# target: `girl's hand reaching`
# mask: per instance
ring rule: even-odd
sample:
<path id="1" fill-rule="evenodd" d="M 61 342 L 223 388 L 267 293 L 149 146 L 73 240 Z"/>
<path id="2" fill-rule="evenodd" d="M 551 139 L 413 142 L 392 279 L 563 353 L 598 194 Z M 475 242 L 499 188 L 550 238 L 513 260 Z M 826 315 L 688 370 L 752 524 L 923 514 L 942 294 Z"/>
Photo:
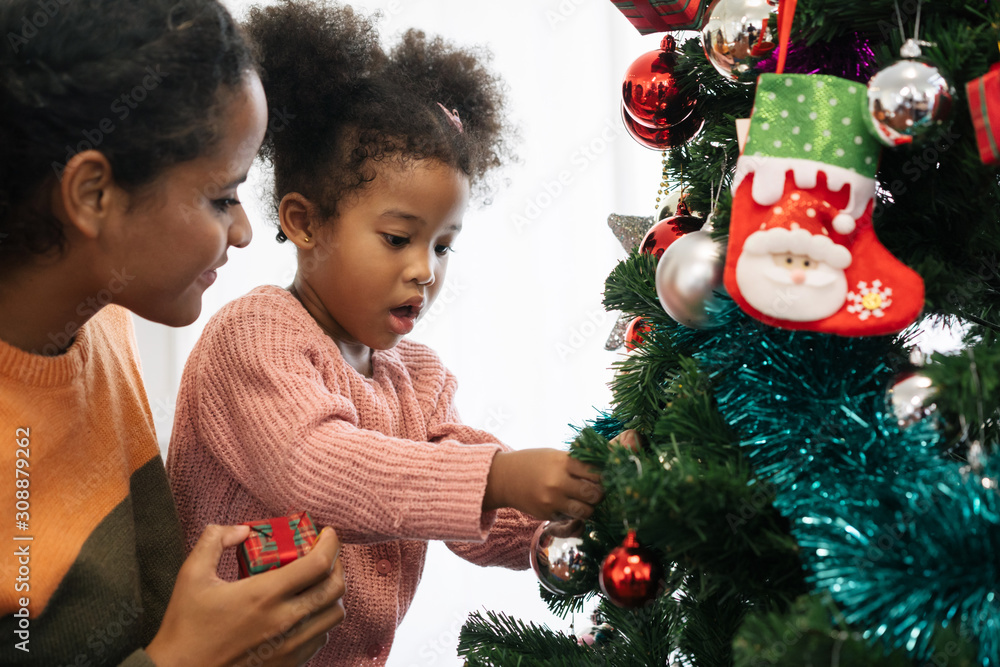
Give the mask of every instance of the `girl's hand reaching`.
<path id="1" fill-rule="evenodd" d="M 590 518 L 594 507 L 603 497 L 600 473 L 561 450 L 542 448 L 496 453 L 489 474 L 483 504 L 484 512 L 508 506 L 540 519 L 549 520 L 569 517 L 583 519 Z"/>

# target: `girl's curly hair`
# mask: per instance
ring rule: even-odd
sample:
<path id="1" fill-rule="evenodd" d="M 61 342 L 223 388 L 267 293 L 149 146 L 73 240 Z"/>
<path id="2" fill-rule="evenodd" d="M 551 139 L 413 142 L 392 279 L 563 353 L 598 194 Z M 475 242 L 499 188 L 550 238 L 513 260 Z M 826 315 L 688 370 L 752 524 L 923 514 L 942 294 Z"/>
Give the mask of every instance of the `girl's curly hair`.
<path id="1" fill-rule="evenodd" d="M 317 0 L 286 0 L 277 6 L 253 8 L 244 26 L 256 51 L 270 108 L 282 117 L 265 139 L 260 155 L 274 167 L 274 206 L 289 192 L 299 192 L 317 204 L 324 216 L 334 217 L 343 198 L 375 179 L 375 163 L 389 159 L 434 159 L 465 172 L 481 196 L 489 191 L 485 175 L 511 157 L 502 80 L 485 66 L 492 57 L 482 49 L 457 47 L 439 37 L 429 37 L 419 30 L 408 30 L 392 50 L 383 50 L 373 18 L 359 13 L 350 7 Z M 457 111 L 463 130 L 458 130 L 442 107 Z"/>

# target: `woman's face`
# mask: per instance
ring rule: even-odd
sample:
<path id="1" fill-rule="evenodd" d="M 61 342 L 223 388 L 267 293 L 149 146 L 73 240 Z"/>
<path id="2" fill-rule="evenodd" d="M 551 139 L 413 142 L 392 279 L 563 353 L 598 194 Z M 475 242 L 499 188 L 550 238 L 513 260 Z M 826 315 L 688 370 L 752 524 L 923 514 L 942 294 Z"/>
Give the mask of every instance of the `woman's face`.
<path id="1" fill-rule="evenodd" d="M 124 202 L 118 211 L 108 237 L 108 277 L 122 285 L 113 301 L 149 320 L 173 326 L 184 326 L 195 321 L 201 312 L 203 292 L 216 280 L 215 271 L 227 261 L 226 253 L 230 246 L 245 247 L 251 239 L 251 227 L 237 195 L 237 186 L 244 181 L 264 137 L 267 123 L 266 101 L 259 77 L 251 72 L 246 75 L 240 88 L 230 93 L 218 113 L 221 136 L 208 153 L 166 169 L 153 183 L 134 194 L 118 199 Z"/>

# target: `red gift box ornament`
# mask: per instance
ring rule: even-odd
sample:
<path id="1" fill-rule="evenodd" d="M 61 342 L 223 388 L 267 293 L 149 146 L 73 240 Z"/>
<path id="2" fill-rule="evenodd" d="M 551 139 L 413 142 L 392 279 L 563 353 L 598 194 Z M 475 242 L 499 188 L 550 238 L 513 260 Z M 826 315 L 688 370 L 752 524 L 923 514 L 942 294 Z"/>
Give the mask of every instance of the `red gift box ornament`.
<path id="1" fill-rule="evenodd" d="M 1000 62 L 993 65 L 988 73 L 967 83 L 966 89 L 969 106 L 976 134 L 976 140 L 982 162 L 990 167 L 1000 165 Z"/>
<path id="2" fill-rule="evenodd" d="M 660 32 L 686 30 L 700 30 L 703 25 L 707 8 L 710 3 L 706 0 L 612 0 L 612 2 L 638 31 L 642 35 Z"/>
<path id="3" fill-rule="evenodd" d="M 252 528 L 248 539 L 238 547 L 237 554 L 240 579 L 286 565 L 307 554 L 317 539 L 317 530 L 309 513 L 305 511 L 286 516 L 244 523 Z"/>

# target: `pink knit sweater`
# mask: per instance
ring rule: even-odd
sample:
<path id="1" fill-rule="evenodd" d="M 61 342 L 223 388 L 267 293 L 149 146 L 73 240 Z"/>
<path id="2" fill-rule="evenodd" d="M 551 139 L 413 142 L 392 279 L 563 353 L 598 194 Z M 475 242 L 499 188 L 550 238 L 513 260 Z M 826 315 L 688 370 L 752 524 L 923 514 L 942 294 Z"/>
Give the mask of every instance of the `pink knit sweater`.
<path id="1" fill-rule="evenodd" d="M 320 526 L 334 526 L 344 545 L 342 552 L 348 586 L 344 600 L 346 619 L 310 665 L 384 665 L 397 627 L 412 600 L 423 569 L 427 540 L 449 540 L 449 549 L 473 563 L 520 569 L 528 568 L 528 547 L 538 521 L 511 509 L 483 513 L 481 507 L 492 457 L 503 448 L 492 435 L 460 424 L 453 402 L 457 382 L 431 349 L 405 339 L 393 349 L 372 354 L 373 378 L 364 378 L 344 361 L 337 346 L 287 290 L 266 285 L 228 304 L 211 319 L 189 358 L 182 378 L 167 466 L 189 550 L 208 523 L 234 524 L 308 509 Z M 228 550 L 220 565 L 220 577 L 233 580 L 237 572 L 234 550 Z"/>

